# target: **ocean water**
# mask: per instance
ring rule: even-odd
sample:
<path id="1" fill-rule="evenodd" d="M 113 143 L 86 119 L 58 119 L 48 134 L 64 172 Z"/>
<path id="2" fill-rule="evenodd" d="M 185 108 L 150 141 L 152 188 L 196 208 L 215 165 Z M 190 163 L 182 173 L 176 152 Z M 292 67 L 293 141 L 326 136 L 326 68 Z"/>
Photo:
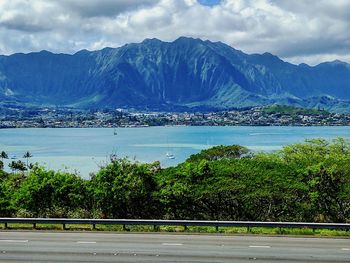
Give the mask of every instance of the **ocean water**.
<path id="1" fill-rule="evenodd" d="M 255 127 L 249 126 L 227 127 L 195 127 L 179 126 L 177 127 L 122 128 L 117 129 L 117 135 L 113 135 L 113 129 L 104 128 L 96 129 L 89 128 L 85 129 L 4 129 L 0 130 L 0 151 L 6 151 L 10 157 L 26 161 L 22 157 L 26 151 L 30 151 L 33 155 L 29 162 L 36 162 L 50 169 L 76 172 L 85 178 L 89 178 L 89 174 L 98 171 L 99 167 L 103 166 L 108 163 L 111 154 L 115 154 L 120 157 L 126 157 L 142 162 L 160 161 L 162 166 L 172 166 L 184 161 L 192 154 L 215 145 L 228 145 L 237 144 L 245 146 L 255 151 L 276 151 L 285 145 L 303 141 L 308 138 L 323 138 L 330 139 L 338 137 L 350 138 L 350 127 Z M 167 159 L 166 152 L 174 155 L 175 159 Z"/>

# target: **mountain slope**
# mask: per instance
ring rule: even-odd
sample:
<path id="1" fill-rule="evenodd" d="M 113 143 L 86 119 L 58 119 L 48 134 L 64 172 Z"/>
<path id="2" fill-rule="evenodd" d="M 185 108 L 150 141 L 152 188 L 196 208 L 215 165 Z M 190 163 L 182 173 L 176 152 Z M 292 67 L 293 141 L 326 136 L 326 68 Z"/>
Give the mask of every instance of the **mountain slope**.
<path id="1" fill-rule="evenodd" d="M 341 111 L 348 109 L 350 97 L 350 64 L 338 61 L 325 63 L 312 67 L 303 64 L 298 66 L 283 61 L 269 53 L 248 55 L 220 42 L 213 42 L 181 37 L 173 42 L 163 42 L 157 39 L 146 39 L 142 43 L 125 45 L 119 48 L 108 48 L 92 52 L 83 50 L 73 55 L 55 54 L 45 51 L 27 54 L 16 54 L 9 56 L 0 56 L 0 100 L 5 101 L 12 101 L 35 105 L 54 105 L 80 107 L 130 107 L 142 109 L 157 109 L 162 110 L 185 109 L 193 107 L 219 109 L 234 107 L 244 107 L 280 103 L 304 106 L 321 105 L 327 108 Z M 333 98 L 328 105 L 324 97 Z"/>

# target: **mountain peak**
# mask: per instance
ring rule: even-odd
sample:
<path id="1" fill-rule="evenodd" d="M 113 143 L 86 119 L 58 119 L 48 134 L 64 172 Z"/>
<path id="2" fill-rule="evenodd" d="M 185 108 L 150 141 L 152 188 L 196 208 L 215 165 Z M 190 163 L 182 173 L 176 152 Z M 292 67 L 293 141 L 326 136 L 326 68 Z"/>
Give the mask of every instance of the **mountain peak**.
<path id="1" fill-rule="evenodd" d="M 271 60 L 278 61 L 282 61 L 279 57 L 269 52 L 265 52 L 261 55 L 264 57 Z"/>
<path id="2" fill-rule="evenodd" d="M 173 42 L 175 43 L 179 43 L 179 42 L 183 43 L 186 42 L 184 43 L 197 42 L 204 42 L 199 38 L 195 38 L 182 36 L 178 38 Z"/>
<path id="3" fill-rule="evenodd" d="M 146 44 L 151 43 L 163 43 L 163 41 L 162 41 L 157 38 L 147 38 L 145 39 L 140 43 Z"/>
<path id="4" fill-rule="evenodd" d="M 74 54 L 76 55 L 84 55 L 90 53 L 90 51 L 86 49 L 81 49 L 83 50 L 79 50 L 79 51 Z"/>
<path id="5" fill-rule="evenodd" d="M 46 50 L 42 50 L 37 52 L 32 52 L 28 54 L 38 54 L 42 56 L 45 56 L 55 54 L 51 52 Z"/>
<path id="6" fill-rule="evenodd" d="M 316 67 L 327 67 L 329 66 L 334 67 L 341 66 L 350 67 L 350 64 L 340 60 L 337 59 L 329 62 L 324 62 L 317 65 Z"/>
<path id="7" fill-rule="evenodd" d="M 347 65 L 349 64 L 345 62 L 338 59 L 335 60 L 328 63 L 332 65 L 340 65 L 345 66 L 343 65 Z"/>
<path id="8" fill-rule="evenodd" d="M 298 66 L 302 68 L 310 68 L 310 66 L 308 64 L 304 63 L 300 63 Z"/>

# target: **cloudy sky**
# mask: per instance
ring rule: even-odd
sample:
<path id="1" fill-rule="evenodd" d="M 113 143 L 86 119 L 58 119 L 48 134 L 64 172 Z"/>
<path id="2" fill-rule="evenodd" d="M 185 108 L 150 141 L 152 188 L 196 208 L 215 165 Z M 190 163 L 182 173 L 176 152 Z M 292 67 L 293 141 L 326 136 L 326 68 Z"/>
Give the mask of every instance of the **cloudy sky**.
<path id="1" fill-rule="evenodd" d="M 130 42 L 139 42 L 146 38 L 158 38 L 165 41 L 171 41 L 181 36 L 186 36 L 224 42 L 247 53 L 258 53 L 269 52 L 277 55 L 288 61 L 295 63 L 305 62 L 313 65 L 325 61 L 339 59 L 350 63 L 350 0 L 193 0 L 0 0 L 0 54 L 11 54 L 17 52 L 27 52 L 45 50 L 60 53 L 73 53 L 81 49 L 96 50 L 107 46 L 117 47 Z"/>

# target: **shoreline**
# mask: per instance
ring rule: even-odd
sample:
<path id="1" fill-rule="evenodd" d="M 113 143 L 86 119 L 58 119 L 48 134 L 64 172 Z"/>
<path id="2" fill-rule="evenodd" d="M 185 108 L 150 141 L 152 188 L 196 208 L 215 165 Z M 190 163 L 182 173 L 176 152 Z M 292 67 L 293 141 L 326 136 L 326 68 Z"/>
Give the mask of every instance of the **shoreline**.
<path id="1" fill-rule="evenodd" d="M 178 125 L 156 125 L 152 126 L 148 125 L 144 125 L 136 126 L 137 125 L 119 126 L 112 127 L 106 126 L 87 126 L 89 127 L 83 126 L 59 126 L 61 127 L 53 126 L 39 127 L 35 126 L 13 127 L 0 127 L 0 130 L 17 129 L 115 129 L 124 129 L 133 128 L 137 129 L 144 128 L 149 128 L 172 127 L 350 127 L 350 124 L 313 124 L 308 125 L 302 124 L 280 125 L 273 124 L 269 125 L 256 125 L 248 124 L 226 125 L 194 125 L 180 124 Z"/>

